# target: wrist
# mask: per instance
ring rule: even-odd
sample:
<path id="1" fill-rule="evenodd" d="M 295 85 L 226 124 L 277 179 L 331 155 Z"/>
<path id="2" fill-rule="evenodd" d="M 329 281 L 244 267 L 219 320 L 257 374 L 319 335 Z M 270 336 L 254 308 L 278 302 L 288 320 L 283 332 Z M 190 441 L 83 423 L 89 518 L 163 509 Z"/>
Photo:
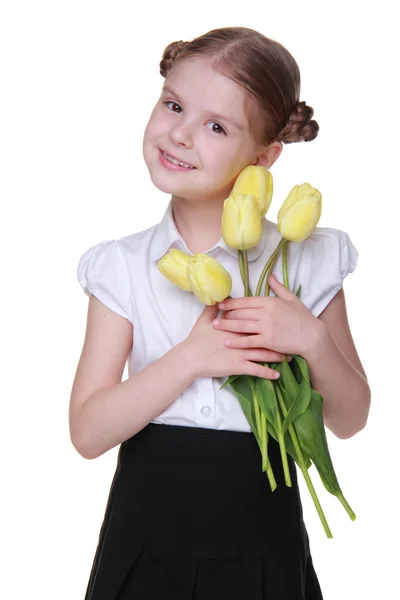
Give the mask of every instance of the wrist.
<path id="1" fill-rule="evenodd" d="M 313 363 L 316 359 L 317 361 L 322 349 L 333 340 L 331 332 L 326 324 L 316 317 L 314 317 L 314 322 L 307 332 L 306 340 L 307 344 L 303 351 L 302 356 L 309 363 Z"/>
<path id="2" fill-rule="evenodd" d="M 186 339 L 181 342 L 175 346 L 175 349 L 178 354 L 179 365 L 183 368 L 188 377 L 192 381 L 200 376 L 199 369 L 199 362 L 194 349 L 190 341 Z"/>

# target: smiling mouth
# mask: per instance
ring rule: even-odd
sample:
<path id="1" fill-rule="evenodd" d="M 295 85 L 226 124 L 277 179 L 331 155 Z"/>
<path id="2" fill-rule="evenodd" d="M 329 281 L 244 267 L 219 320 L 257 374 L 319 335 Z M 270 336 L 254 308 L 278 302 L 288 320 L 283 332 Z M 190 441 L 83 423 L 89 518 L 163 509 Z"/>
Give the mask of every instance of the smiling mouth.
<path id="1" fill-rule="evenodd" d="M 165 159 L 174 164 L 177 165 L 187 168 L 191 169 L 195 169 L 195 167 L 189 164 L 179 160 L 172 156 L 166 153 L 162 150 L 160 150 L 161 153 Z"/>

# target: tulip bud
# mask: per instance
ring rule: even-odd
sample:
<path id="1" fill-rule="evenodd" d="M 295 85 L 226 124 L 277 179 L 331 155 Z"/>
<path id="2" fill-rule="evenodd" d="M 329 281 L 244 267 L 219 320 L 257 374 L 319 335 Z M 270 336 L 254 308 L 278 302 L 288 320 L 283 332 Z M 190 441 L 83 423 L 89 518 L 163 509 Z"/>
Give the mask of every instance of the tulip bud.
<path id="1" fill-rule="evenodd" d="M 262 223 L 259 210 L 259 205 L 254 195 L 239 194 L 232 197 L 227 198 L 224 202 L 221 227 L 222 231 L 222 235 L 226 244 L 232 248 L 240 250 L 246 250 L 255 246 L 259 243 L 262 235 Z"/>
<path id="2" fill-rule="evenodd" d="M 188 291 L 192 291 L 191 285 L 187 276 L 187 268 L 191 256 L 177 249 L 172 249 L 158 261 L 158 267 L 161 273 L 170 281 L 182 290 Z"/>
<path id="3" fill-rule="evenodd" d="M 314 188 L 308 183 L 294 186 L 278 212 L 278 218 L 277 229 L 281 233 L 282 237 L 289 241 L 299 242 L 307 238 L 315 228 L 320 218 L 322 209 L 322 199 L 321 194 L 318 189 Z"/>
<path id="4" fill-rule="evenodd" d="M 232 284 L 232 278 L 228 271 L 215 259 L 204 253 L 199 253 L 190 258 L 187 270 L 187 275 L 194 293 L 201 302 L 206 305 L 213 305 L 223 300 L 230 295 Z"/>
<path id="5" fill-rule="evenodd" d="M 263 218 L 267 212 L 271 202 L 273 193 L 273 178 L 271 173 L 265 167 L 256 165 L 250 165 L 242 170 L 236 180 L 233 188 L 229 195 L 232 196 L 239 194 L 254 195 L 256 198 L 260 208 L 260 217 Z"/>

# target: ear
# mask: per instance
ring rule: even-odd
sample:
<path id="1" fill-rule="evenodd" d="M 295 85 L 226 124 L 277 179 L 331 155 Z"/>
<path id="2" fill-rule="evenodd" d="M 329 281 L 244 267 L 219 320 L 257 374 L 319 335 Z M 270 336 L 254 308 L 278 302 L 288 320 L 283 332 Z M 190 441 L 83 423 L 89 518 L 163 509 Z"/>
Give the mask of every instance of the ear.
<path id="1" fill-rule="evenodd" d="M 281 154 L 284 145 L 280 142 L 276 141 L 272 143 L 257 156 L 253 164 L 263 166 L 268 169 L 271 167 Z"/>

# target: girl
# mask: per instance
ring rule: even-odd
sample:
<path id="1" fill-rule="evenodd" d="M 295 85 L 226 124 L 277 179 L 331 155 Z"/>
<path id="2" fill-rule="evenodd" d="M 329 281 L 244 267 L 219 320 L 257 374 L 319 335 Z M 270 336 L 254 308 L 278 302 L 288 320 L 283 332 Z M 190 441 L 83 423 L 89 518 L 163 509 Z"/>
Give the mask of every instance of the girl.
<path id="1" fill-rule="evenodd" d="M 236 27 L 214 30 L 190 42 L 174 42 L 165 49 L 159 68 L 165 82 L 144 134 L 143 155 L 155 187 L 172 196 L 160 224 L 117 240 L 105 240 L 86 251 L 79 261 L 78 278 L 89 299 L 87 332 L 69 403 L 72 444 L 84 458 L 94 458 L 120 444 L 117 464 L 85 600 L 216 600 L 316 600 L 322 598 L 303 517 L 294 461 L 288 456 L 293 486 L 285 486 L 278 444 L 270 437 L 269 454 L 278 487 L 272 494 L 266 474 L 261 471 L 259 449 L 232 389 L 220 387 L 229 374 L 247 374 L 273 379 L 275 372 L 258 363 L 283 360 L 283 355 L 300 354 L 308 361 L 313 386 L 324 398 L 324 424 L 341 439 L 353 436 L 366 425 L 371 392 L 347 323 L 342 281 L 356 266 L 358 254 L 346 232 L 330 228 L 317 228 L 305 242 L 289 245 L 289 280 L 294 291 L 302 283 L 302 300 L 271 276 L 270 285 L 275 297 L 244 298 L 237 253 L 228 247 L 221 236 L 221 210 L 238 174 L 250 163 L 271 167 L 281 153 L 283 143 L 313 140 L 319 130 L 311 108 L 299 100 L 300 78 L 297 63 L 283 46 L 253 30 Z M 203 306 L 194 295 L 175 287 L 158 271 L 158 261 L 172 246 L 192 254 L 206 252 L 221 262 L 233 277 L 232 298 L 222 306 Z M 274 223 L 264 218 L 262 241 L 248 252 L 251 289 L 255 289 L 261 271 L 280 238 Z M 130 378 L 120 382 L 127 359 Z M 222 307 L 224 319 L 213 321 Z M 281 259 L 275 269 L 281 275 Z"/>

